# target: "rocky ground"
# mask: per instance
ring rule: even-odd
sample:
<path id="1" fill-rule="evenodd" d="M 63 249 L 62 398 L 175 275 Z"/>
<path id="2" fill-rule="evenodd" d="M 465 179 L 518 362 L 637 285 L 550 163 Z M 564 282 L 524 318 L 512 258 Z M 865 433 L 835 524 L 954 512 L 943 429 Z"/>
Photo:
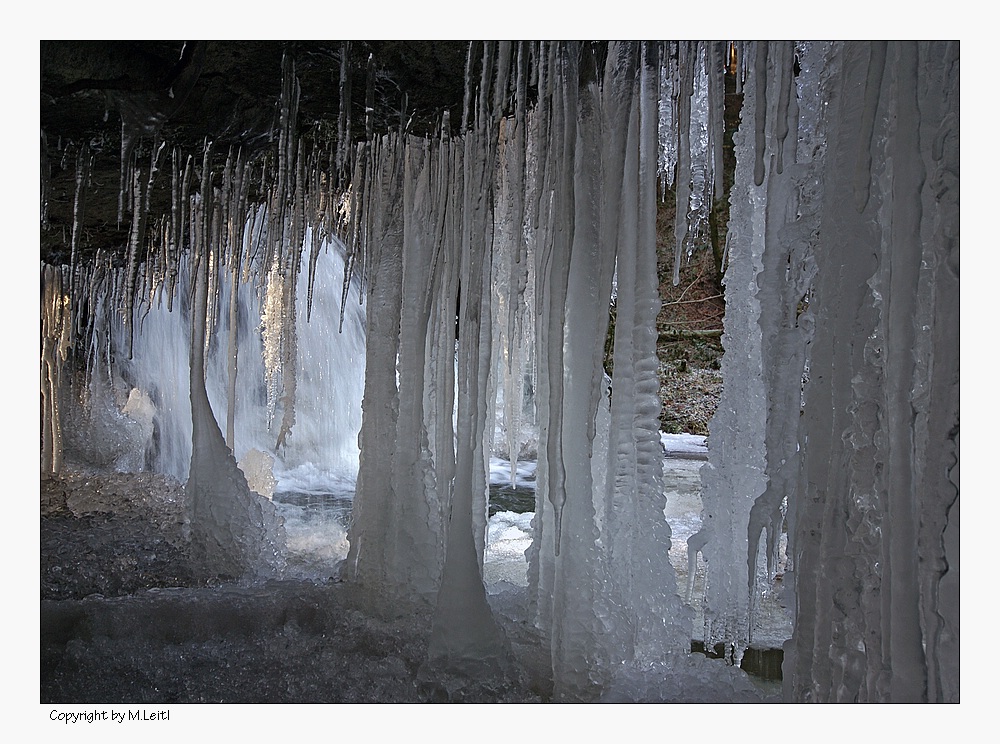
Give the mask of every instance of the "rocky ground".
<path id="1" fill-rule="evenodd" d="M 661 413 L 661 428 L 664 432 L 674 434 L 686 433 L 707 436 L 709 423 L 718 405 L 722 390 L 722 376 L 720 370 L 709 368 L 689 368 L 685 371 L 680 371 L 677 364 L 660 362 L 660 374 L 661 378 L 660 395 L 663 406 Z"/>

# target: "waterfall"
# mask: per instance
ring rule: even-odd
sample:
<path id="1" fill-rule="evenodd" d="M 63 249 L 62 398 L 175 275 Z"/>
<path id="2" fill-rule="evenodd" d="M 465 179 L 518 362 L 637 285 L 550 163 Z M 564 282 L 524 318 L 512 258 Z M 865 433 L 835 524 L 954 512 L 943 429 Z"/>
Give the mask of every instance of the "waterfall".
<path id="1" fill-rule="evenodd" d="M 231 271 L 219 271 L 213 331 L 206 345 L 206 389 L 216 420 L 224 425 L 228 407 L 230 299 L 236 293 L 235 327 L 238 362 L 234 454 L 238 461 L 254 450 L 273 454 L 277 490 L 323 490 L 323 482 L 357 475 L 359 451 L 357 437 L 361 421 L 360 401 L 364 377 L 365 323 L 363 311 L 355 301 L 348 301 L 342 331 L 340 322 L 344 269 L 344 246 L 335 237 L 322 241 L 312 284 L 313 304 L 311 315 L 307 320 L 306 300 L 309 277 L 305 271 L 293 278 L 299 285 L 294 308 L 266 306 L 275 278 L 259 268 L 234 284 Z M 187 356 L 191 335 L 189 294 L 192 280 L 190 263 L 182 258 L 177 265 L 177 301 L 169 308 L 164 286 L 134 306 L 131 359 L 128 350 L 128 331 L 109 297 L 97 297 L 97 306 L 106 312 L 97 322 L 88 357 L 94 359 L 88 389 L 91 407 L 102 401 L 107 410 L 99 415 L 121 420 L 120 438 L 129 436 L 127 426 L 145 416 L 151 420 L 147 440 L 130 444 L 139 451 L 135 469 L 165 473 L 186 481 L 191 458 L 192 436 Z M 276 362 L 266 354 L 266 338 L 275 314 L 294 313 L 296 330 L 297 409 L 295 425 L 282 446 L 277 445 L 282 411 L 280 397 L 267 390 Z M 68 456 L 86 457 L 86 453 L 71 449 Z M 95 434 L 104 438 L 117 436 L 103 430 Z M 140 412 L 135 401 L 145 401 L 145 408 Z M 97 421 L 98 413 L 91 410 L 90 421 Z"/>

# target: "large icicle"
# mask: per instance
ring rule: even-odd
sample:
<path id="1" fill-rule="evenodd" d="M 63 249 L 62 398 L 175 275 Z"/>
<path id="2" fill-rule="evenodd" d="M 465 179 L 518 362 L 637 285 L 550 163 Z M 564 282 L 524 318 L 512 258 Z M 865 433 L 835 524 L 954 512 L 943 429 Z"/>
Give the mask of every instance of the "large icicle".
<path id="1" fill-rule="evenodd" d="M 423 673 L 431 674 L 440 669 L 447 677 L 458 676 L 461 685 L 479 684 L 512 673 L 505 641 L 494 620 L 486 596 L 481 567 L 484 548 L 487 504 L 485 429 L 488 418 L 488 382 L 492 344 L 490 293 L 493 205 L 489 187 L 496 167 L 499 113 L 495 114 L 487 107 L 493 70 L 493 50 L 489 42 L 485 43 L 479 113 L 465 136 L 461 187 L 460 240 L 453 245 L 460 248 L 460 292 L 458 310 L 457 377 L 457 419 L 455 445 L 455 475 L 448 522 L 446 555 L 428 647 L 428 664 Z"/>
<path id="2" fill-rule="evenodd" d="M 401 208 L 402 153 L 394 136 L 388 135 L 371 144 L 369 166 L 372 170 L 372 195 L 376 202 L 368 207 L 373 229 L 365 266 L 372 272 L 366 284 L 367 328 L 369 336 L 380 340 L 366 347 L 366 368 L 362 426 L 359 438 L 361 458 L 349 537 L 350 545 L 346 568 L 348 578 L 364 585 L 369 595 L 374 597 L 385 591 L 390 597 L 401 592 L 392 573 L 397 563 L 383 554 L 391 548 L 389 531 L 396 498 L 392 485 L 392 469 L 386 466 L 393 461 L 399 408 L 399 395 L 396 379 L 402 283 L 402 249 L 403 232 Z"/>
<path id="3" fill-rule="evenodd" d="M 765 429 L 767 397 L 762 373 L 760 311 L 756 290 L 764 246 L 764 218 L 765 190 L 754 183 L 755 137 L 749 123 L 757 110 L 766 106 L 766 99 L 760 97 L 756 78 L 750 78 L 745 86 L 741 126 L 735 137 L 737 152 L 737 168 L 730 198 L 729 264 L 724 278 L 727 310 L 724 321 L 722 373 L 724 386 L 718 409 L 710 424 L 709 461 L 701 470 L 703 510 L 701 530 L 688 540 L 688 551 L 702 550 L 707 562 L 704 641 L 707 648 L 721 641 L 735 648 L 737 664 L 750 640 L 747 584 L 747 528 L 751 507 L 766 487 L 763 433 Z"/>
<path id="4" fill-rule="evenodd" d="M 690 623 L 677 594 L 675 575 L 670 563 L 653 558 L 669 551 L 671 530 L 665 518 L 659 427 L 660 406 L 655 321 L 660 305 L 656 267 L 656 176 L 658 81 L 654 46 L 644 43 L 640 49 L 637 86 L 622 185 L 621 216 L 617 255 L 618 296 L 616 306 L 614 366 L 611 401 L 611 442 L 615 497 L 619 508 L 608 514 L 612 544 L 612 574 L 628 610 L 632 636 L 628 644 L 628 659 L 640 669 L 667 661 L 673 653 L 689 651 Z"/>
<path id="5" fill-rule="evenodd" d="M 692 192 L 692 148 L 690 139 L 692 115 L 692 100 L 697 64 L 698 42 L 681 42 L 679 46 L 677 104 L 677 161 L 675 222 L 674 231 L 675 238 L 674 253 L 673 284 L 677 286 L 680 280 L 680 266 L 686 247 L 690 225 L 688 217 Z"/>
<path id="6" fill-rule="evenodd" d="M 193 263 L 195 275 L 191 308 L 190 396 L 193 425 L 192 459 L 186 488 L 188 517 L 192 544 L 197 556 L 210 573 L 231 578 L 255 577 L 280 572 L 284 563 L 284 527 L 271 502 L 250 490 L 231 450 L 227 447 L 212 410 L 205 384 L 205 331 L 208 309 L 209 247 L 203 232 L 194 245 Z M 209 206 L 203 201 L 199 208 L 207 213 Z"/>

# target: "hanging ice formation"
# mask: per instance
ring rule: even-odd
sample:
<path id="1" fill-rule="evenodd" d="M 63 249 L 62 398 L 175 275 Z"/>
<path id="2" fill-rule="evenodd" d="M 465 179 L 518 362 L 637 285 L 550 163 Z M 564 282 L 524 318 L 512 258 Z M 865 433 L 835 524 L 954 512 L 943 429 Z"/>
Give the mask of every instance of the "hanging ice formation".
<path id="1" fill-rule="evenodd" d="M 621 664 L 663 662 L 690 643 L 690 619 L 680 605 L 670 564 L 647 558 L 669 550 L 669 527 L 663 517 L 654 322 L 658 307 L 654 229 L 658 148 L 659 46 L 612 43 L 605 63 L 588 47 L 574 44 L 508 45 L 484 45 L 479 84 L 469 94 L 468 126 L 460 138 L 430 141 L 387 135 L 366 150 L 365 181 L 351 185 L 375 212 L 365 258 L 369 334 L 386 342 L 369 346 L 361 461 L 347 570 L 350 579 L 377 588 L 376 597 L 437 601 L 430 655 L 460 668 L 502 657 L 502 645 L 492 624 L 480 576 L 485 530 L 487 461 L 495 429 L 505 436 L 501 445 L 514 461 L 524 443 L 520 419 L 526 402 L 524 380 L 530 379 L 537 420 L 538 475 L 535 537 L 530 559 L 530 609 L 551 648 L 557 697 L 585 700 L 610 681 Z M 614 385 L 611 407 L 602 362 L 616 260 L 620 281 Z M 530 73 L 539 98 L 529 117 L 524 98 Z M 455 323 L 428 322 L 457 312 L 457 367 Z M 493 414 L 493 397 L 502 386 L 500 414 Z M 453 390 L 457 392 L 457 429 L 452 428 Z"/>
<path id="2" fill-rule="evenodd" d="M 794 701 L 954 701 L 958 699 L 958 163 L 958 43 L 754 43 L 744 50 L 747 66 L 730 224 L 723 400 L 710 428 L 710 463 L 702 473 L 706 527 L 691 548 L 703 547 L 708 563 L 705 641 L 729 643 L 737 657 L 752 639 L 761 578 L 773 572 L 777 536 L 787 519 L 789 565 L 784 576 L 796 609 L 793 638 L 785 644 L 785 698 Z"/>
<path id="3" fill-rule="evenodd" d="M 88 449 L 90 461 L 112 467 L 153 467 L 190 479 L 194 539 L 219 574 L 264 573 L 280 565 L 280 529 L 266 501 L 252 496 L 234 458 L 255 449 L 275 453 L 285 470 L 318 462 L 359 468 L 345 575 L 374 608 L 435 607 L 429 663 L 471 678 L 506 666 L 505 645 L 490 614 L 482 579 L 489 454 L 537 457 L 537 499 L 529 561 L 528 612 L 550 655 L 555 700 L 592 700 L 608 693 L 655 700 L 646 681 L 669 686 L 694 637 L 728 646 L 734 664 L 753 641 L 760 598 L 777 570 L 778 545 L 788 539 L 784 583 L 795 610 L 794 633 L 785 646 L 785 699 L 792 701 L 958 700 L 958 517 L 959 53 L 958 43 L 485 43 L 470 46 L 459 134 L 445 113 L 437 137 L 416 137 L 401 128 L 376 137 L 369 105 L 365 140 L 349 148 L 351 75 L 343 63 L 337 149 L 308 146 L 295 135 L 298 89 L 291 60 L 286 58 L 276 159 L 248 161 L 234 151 L 215 169 L 210 142 L 198 159 L 155 144 L 148 167 L 123 165 L 133 223 L 126 265 L 42 266 L 42 469 L 58 473 L 66 453 Z M 681 261 L 722 190 L 722 85 L 728 73 L 743 97 L 727 243 L 724 394 L 711 428 L 703 485 L 703 529 L 688 541 L 690 558 L 707 560 L 704 628 L 694 629 L 670 567 L 658 438 L 656 184 L 674 184 L 678 200 L 675 262 Z M 366 372 L 349 394 L 321 361 L 363 354 Z M 171 212 L 161 218 L 149 211 L 148 194 L 165 171 L 170 180 Z M 602 369 L 612 287 L 616 285 L 612 380 Z M 78 151 L 76 205 L 86 209 L 88 153 Z M 86 380 L 64 372 L 67 358 L 83 351 Z M 327 302 L 331 282 L 342 287 L 340 304 Z M 69 441 L 76 430 L 93 433 L 88 442 Z M 360 429 L 357 442 L 330 443 Z M 249 199 L 251 180 L 265 198 Z"/>
<path id="4" fill-rule="evenodd" d="M 662 193 L 672 184 L 676 190 L 674 262 L 673 283 L 679 284 L 682 261 L 691 256 L 697 244 L 704 243 L 706 229 L 714 201 L 723 198 L 723 175 L 722 152 L 723 142 L 724 44 L 720 42 L 674 42 L 661 48 L 660 74 L 658 174 Z"/>

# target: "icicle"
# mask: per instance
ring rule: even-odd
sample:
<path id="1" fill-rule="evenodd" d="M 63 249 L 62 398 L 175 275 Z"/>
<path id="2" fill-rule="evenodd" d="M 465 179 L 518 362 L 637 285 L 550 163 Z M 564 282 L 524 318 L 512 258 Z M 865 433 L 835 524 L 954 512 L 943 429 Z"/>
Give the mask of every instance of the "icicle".
<path id="1" fill-rule="evenodd" d="M 546 452 L 548 471 L 547 498 L 552 505 L 555 522 L 554 547 L 555 555 L 559 556 L 562 530 L 562 509 L 566 499 L 565 481 L 566 475 L 561 443 L 564 411 L 563 390 L 563 361 L 564 327 L 561 311 L 565 306 L 567 296 L 570 259 L 574 228 L 573 215 L 573 154 L 576 142 L 576 91 L 578 83 L 578 49 L 571 45 L 556 50 L 556 65 L 552 72 L 555 85 L 552 112 L 553 151 L 560 155 L 553 165 L 553 233 L 551 246 L 540 251 L 541 268 L 538 273 L 546 289 L 541 293 L 546 310 L 543 315 L 547 326 L 544 344 L 548 349 L 546 359 L 549 391 L 545 403 L 548 409 Z"/>
<path id="2" fill-rule="evenodd" d="M 707 43 L 700 43 L 693 64 L 692 92 L 690 102 L 690 132 L 689 136 L 691 187 L 690 199 L 686 212 L 687 223 L 684 250 L 685 258 L 690 258 L 696 245 L 701 242 L 712 205 L 714 187 L 711 142 L 711 120 L 710 83 L 706 71 L 707 59 L 709 51 Z"/>
<path id="3" fill-rule="evenodd" d="M 365 141 L 371 143 L 374 139 L 374 127 L 375 83 L 376 73 L 374 56 L 369 54 L 367 65 L 366 92 L 365 97 Z"/>
<path id="4" fill-rule="evenodd" d="M 494 85 L 492 107 L 493 117 L 497 122 L 504 114 L 508 96 L 512 49 L 512 41 L 498 41 L 497 60 L 495 64 L 496 74 Z"/>
<path id="5" fill-rule="evenodd" d="M 778 73 L 776 80 L 779 90 L 779 95 L 777 109 L 775 115 L 775 134 L 776 144 L 774 148 L 777 174 L 782 174 L 784 166 L 784 158 L 785 140 L 789 132 L 789 109 L 791 94 L 794 85 L 793 81 L 794 45 L 791 41 L 778 44 L 779 57 L 775 63 Z M 791 153 L 794 158 L 795 149 L 793 147 Z"/>
<path id="6" fill-rule="evenodd" d="M 665 196 L 668 189 L 674 185 L 677 162 L 678 133 L 677 116 L 677 62 L 671 51 L 673 41 L 661 46 L 660 75 L 659 129 L 658 133 L 660 146 L 658 167 L 661 193 Z"/>
<path id="7" fill-rule="evenodd" d="M 78 262 L 79 243 L 82 230 L 85 210 L 86 191 L 89 187 L 90 173 L 92 159 L 88 146 L 84 143 L 77 154 L 75 185 L 73 204 L 73 223 L 71 235 L 71 249 L 70 268 L 71 276 L 74 275 Z"/>
<path id="8" fill-rule="evenodd" d="M 237 381 L 239 361 L 238 336 L 240 271 L 242 260 L 242 240 L 244 226 L 238 222 L 236 215 L 246 215 L 246 185 L 244 176 L 245 166 L 239 153 L 235 161 L 232 185 L 232 192 L 235 196 L 235 204 L 228 221 L 229 270 L 230 299 L 228 316 L 229 331 L 227 359 L 228 363 L 226 444 L 235 453 L 235 430 L 237 399 Z M 227 161 L 227 172 L 231 166 Z"/>
<path id="9" fill-rule="evenodd" d="M 48 214 L 49 197 L 51 174 L 51 165 L 48 152 L 48 139 L 44 129 L 40 129 L 40 136 L 41 163 L 40 168 L 40 222 L 43 229 L 48 229 L 49 225 Z"/>
<path id="10" fill-rule="evenodd" d="M 864 112 L 862 116 L 854 181 L 855 203 L 859 213 L 865 210 L 870 194 L 872 161 L 873 135 L 875 124 L 876 111 L 881 93 L 882 79 L 886 61 L 886 42 L 879 42 L 870 44 L 870 55 L 864 95 Z"/>
<path id="11" fill-rule="evenodd" d="M 348 158 L 352 150 L 351 121 L 352 97 L 352 82 L 350 62 L 350 41 L 342 41 L 340 51 L 339 101 L 338 129 L 336 151 L 336 170 L 338 183 L 350 166 Z"/>
<path id="12" fill-rule="evenodd" d="M 118 212 L 117 219 L 119 226 L 124 219 L 126 190 L 131 189 L 133 164 L 132 160 L 134 152 L 136 134 L 127 128 L 123 118 L 121 133 L 120 177 L 118 201 Z"/>
<path id="13" fill-rule="evenodd" d="M 675 238 L 673 285 L 677 286 L 680 281 L 680 266 L 688 234 L 689 224 L 688 216 L 691 196 L 691 175 L 692 159 L 690 135 L 691 117 L 691 101 L 693 90 L 697 51 L 698 46 L 696 42 L 682 42 L 679 46 L 679 83 L 677 95 L 678 118 L 678 158 L 676 183 Z"/>
<path id="14" fill-rule="evenodd" d="M 524 238 L 526 184 L 527 110 L 526 92 L 527 54 L 524 44 L 519 43 L 515 89 L 515 115 L 503 129 L 503 153 L 500 159 L 497 210 L 499 223 L 494 248 L 494 265 L 498 269 L 503 247 L 509 248 L 504 268 L 506 293 L 498 286 L 507 315 L 496 323 L 505 330 L 498 337 L 497 359 L 506 361 L 503 370 L 503 419 L 507 454 L 510 464 L 510 479 L 513 489 L 517 486 L 517 466 L 522 444 L 522 415 L 525 404 L 524 385 L 528 332 L 526 314 L 528 310 L 525 295 L 529 281 L 529 261 Z"/>
<path id="15" fill-rule="evenodd" d="M 41 322 L 42 349 L 41 356 L 42 440 L 41 470 L 46 473 L 59 473 L 62 467 L 63 455 L 63 433 L 59 400 L 62 383 L 62 372 L 72 341 L 72 308 L 65 284 L 66 276 L 61 269 L 43 264 L 41 274 L 42 285 Z"/>
<path id="16" fill-rule="evenodd" d="M 768 61 L 768 42 L 758 41 L 756 45 L 756 53 L 754 65 L 754 77 L 756 88 L 755 100 L 756 104 L 754 124 L 755 141 L 754 158 L 754 182 L 757 187 L 762 186 L 765 175 L 766 137 L 767 113 L 767 83 Z"/>
<path id="17" fill-rule="evenodd" d="M 708 98 L 708 129 L 709 147 L 711 154 L 711 171 L 714 176 L 714 188 L 712 198 L 717 201 L 724 197 L 724 173 L 723 150 L 724 130 L 726 46 L 725 42 L 710 42 L 707 46 L 706 64 L 707 68 Z"/>
<path id="18" fill-rule="evenodd" d="M 134 304 L 140 264 L 140 254 L 146 239 L 146 223 L 150 207 L 149 199 L 156 177 L 165 143 L 161 141 L 151 157 L 147 183 L 142 182 L 139 170 L 134 168 L 131 171 L 133 181 L 130 192 L 132 219 L 129 235 L 127 254 L 127 283 L 122 311 L 130 339 L 132 338 L 134 318 Z M 131 358 L 132 350 L 130 340 L 128 349 L 128 353 Z"/>

